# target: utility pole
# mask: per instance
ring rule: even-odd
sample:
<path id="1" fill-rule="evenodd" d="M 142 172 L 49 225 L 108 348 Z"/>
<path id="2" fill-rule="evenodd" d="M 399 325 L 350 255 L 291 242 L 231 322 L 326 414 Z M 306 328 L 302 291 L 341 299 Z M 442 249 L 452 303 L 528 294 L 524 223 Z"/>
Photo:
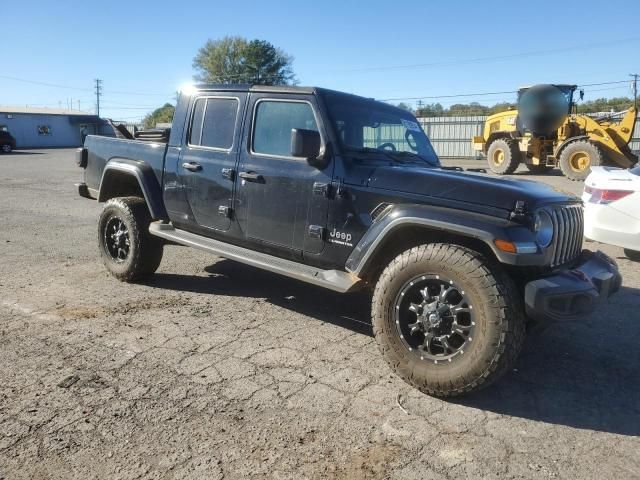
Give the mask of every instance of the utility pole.
<path id="1" fill-rule="evenodd" d="M 633 88 L 634 102 L 634 107 L 638 108 L 637 107 L 637 85 L 638 79 L 640 75 L 636 73 L 634 74 L 630 74 L 630 75 L 633 79 L 632 90 Z"/>
<path id="2" fill-rule="evenodd" d="M 99 118 L 100 114 L 100 98 L 102 94 L 102 80 L 100 79 L 95 79 L 95 83 L 96 103 L 96 114 Z"/>

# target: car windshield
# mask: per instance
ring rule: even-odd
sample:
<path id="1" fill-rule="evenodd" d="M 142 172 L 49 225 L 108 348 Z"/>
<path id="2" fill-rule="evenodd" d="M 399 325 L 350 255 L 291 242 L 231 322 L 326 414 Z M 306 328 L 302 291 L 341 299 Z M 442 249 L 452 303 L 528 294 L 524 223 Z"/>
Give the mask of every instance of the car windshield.
<path id="1" fill-rule="evenodd" d="M 328 94 L 325 98 L 330 117 L 343 149 L 351 152 L 372 153 L 380 153 L 385 157 L 399 162 L 414 161 L 428 164 L 432 166 L 439 166 L 440 162 L 428 138 L 414 116 L 408 111 L 395 107 L 371 100 L 346 95 Z"/>

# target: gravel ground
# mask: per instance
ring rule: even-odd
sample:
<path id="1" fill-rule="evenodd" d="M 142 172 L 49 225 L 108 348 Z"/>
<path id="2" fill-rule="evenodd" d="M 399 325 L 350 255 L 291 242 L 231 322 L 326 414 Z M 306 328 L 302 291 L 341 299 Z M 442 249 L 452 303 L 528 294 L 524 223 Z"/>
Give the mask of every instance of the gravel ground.
<path id="1" fill-rule="evenodd" d="M 357 478 L 445 479 L 462 478 L 640 478 L 640 352 L 640 266 L 623 258 L 621 249 L 589 243 L 617 258 L 624 276 L 624 287 L 596 315 L 574 324 L 552 326 L 541 334 L 529 337 L 515 369 L 498 384 L 474 396 L 447 402 L 419 394 L 393 375 L 381 359 L 370 331 L 368 297 L 361 295 L 343 296 L 181 247 L 167 247 L 159 273 L 145 285 L 126 285 L 110 277 L 100 263 L 96 246 L 96 220 L 101 206 L 77 196 L 72 185 L 81 178 L 71 150 L 49 150 L 0 155 L 0 478 L 122 479 L 279 478 Z M 576 193 L 582 187 L 558 176 L 536 177 L 521 173 L 522 178 L 543 180 Z"/>

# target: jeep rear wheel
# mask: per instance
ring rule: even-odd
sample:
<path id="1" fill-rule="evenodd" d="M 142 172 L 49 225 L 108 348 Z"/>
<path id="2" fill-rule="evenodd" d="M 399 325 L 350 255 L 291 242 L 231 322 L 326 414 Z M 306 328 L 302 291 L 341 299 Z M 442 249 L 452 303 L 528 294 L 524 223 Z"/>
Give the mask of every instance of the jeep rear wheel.
<path id="1" fill-rule="evenodd" d="M 382 273 L 375 288 L 372 309 L 372 320 L 376 339 L 383 356 L 394 372 L 410 384 L 424 392 L 436 396 L 453 396 L 475 391 L 492 383 L 513 366 L 523 342 L 525 324 L 521 299 L 513 282 L 497 268 L 490 265 L 482 255 L 465 247 L 447 244 L 428 244 L 407 250 L 392 261 Z"/>
<path id="2" fill-rule="evenodd" d="M 4 153 L 11 153 L 12 151 L 12 145 L 10 144 L 2 144 L 0 147 L 1 151 Z"/>
<path id="3" fill-rule="evenodd" d="M 163 246 L 162 241 L 151 235 L 148 231 L 151 218 L 144 199 L 137 197 L 119 197 L 108 200 L 100 216 L 98 227 L 100 252 L 103 262 L 110 273 L 121 281 L 130 282 L 141 280 L 153 274 L 159 266 L 163 255 Z"/>

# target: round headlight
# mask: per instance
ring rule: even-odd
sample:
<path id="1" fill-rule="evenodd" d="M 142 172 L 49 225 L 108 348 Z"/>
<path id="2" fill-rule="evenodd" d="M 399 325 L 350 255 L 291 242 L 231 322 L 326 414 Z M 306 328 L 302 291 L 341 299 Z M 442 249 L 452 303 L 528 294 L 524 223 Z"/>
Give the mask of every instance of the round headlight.
<path id="1" fill-rule="evenodd" d="M 551 218 L 547 212 L 543 211 L 540 211 L 536 214 L 535 219 L 534 229 L 536 236 L 536 240 L 540 247 L 545 248 L 549 246 L 553 240 L 554 230 L 553 224 Z"/>

